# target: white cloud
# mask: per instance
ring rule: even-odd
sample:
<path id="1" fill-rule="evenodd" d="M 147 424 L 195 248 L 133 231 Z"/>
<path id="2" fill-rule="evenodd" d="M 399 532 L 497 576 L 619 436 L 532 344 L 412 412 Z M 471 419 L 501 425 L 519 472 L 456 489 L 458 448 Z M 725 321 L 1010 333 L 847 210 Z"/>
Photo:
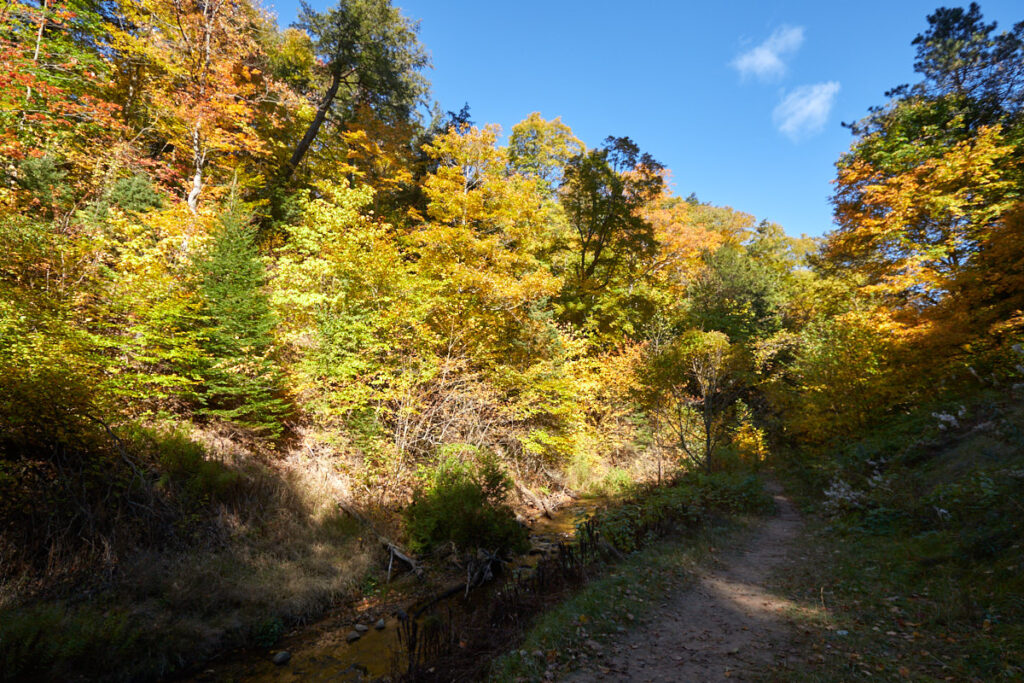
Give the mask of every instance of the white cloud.
<path id="1" fill-rule="evenodd" d="M 796 52 L 802 44 L 804 37 L 804 28 L 783 25 L 774 31 L 764 42 L 752 49 L 736 57 L 731 64 L 736 68 L 744 78 L 754 76 L 763 81 L 777 80 L 786 73 L 786 65 L 783 58 Z"/>
<path id="2" fill-rule="evenodd" d="M 773 121 L 780 131 L 795 142 L 819 133 L 824 127 L 840 88 L 839 82 L 831 81 L 829 82 L 800 86 L 788 93 L 776 107 L 773 113 Z"/>

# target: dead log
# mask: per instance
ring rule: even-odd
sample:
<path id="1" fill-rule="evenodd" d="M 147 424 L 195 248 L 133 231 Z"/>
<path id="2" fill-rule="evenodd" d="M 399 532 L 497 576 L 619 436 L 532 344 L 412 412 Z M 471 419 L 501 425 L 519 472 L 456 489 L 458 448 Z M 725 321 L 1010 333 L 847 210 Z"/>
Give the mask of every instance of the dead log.
<path id="1" fill-rule="evenodd" d="M 398 558 L 409 566 L 414 575 L 421 579 L 423 578 L 423 569 L 410 555 L 398 545 L 380 533 L 368 519 L 351 506 L 340 500 L 337 505 L 347 514 L 353 517 L 377 537 L 378 541 L 382 544 L 389 553 L 388 582 L 390 579 L 394 558 Z"/>
<path id="2" fill-rule="evenodd" d="M 492 566 L 496 564 L 500 566 L 502 560 L 494 553 L 481 549 L 480 552 L 483 556 L 480 564 L 476 566 L 476 572 L 473 571 L 475 563 L 471 562 L 467 563 L 467 579 L 465 587 L 465 596 L 468 597 L 470 590 L 490 580 L 494 577 Z"/>
<path id="3" fill-rule="evenodd" d="M 467 579 L 465 583 L 457 584 L 437 594 L 419 605 L 412 615 L 413 620 L 419 619 L 425 612 L 444 600 L 463 591 L 467 598 L 470 591 L 493 579 L 494 575 L 494 565 L 500 565 L 502 561 L 496 554 L 484 550 L 481 564 L 477 565 L 472 561 L 467 562 L 466 566 L 467 572 Z"/>
<path id="4" fill-rule="evenodd" d="M 517 480 L 516 485 L 518 491 L 525 499 L 534 504 L 537 508 L 541 510 L 542 514 L 550 520 L 552 517 L 552 512 L 540 497 L 535 494 Z"/>

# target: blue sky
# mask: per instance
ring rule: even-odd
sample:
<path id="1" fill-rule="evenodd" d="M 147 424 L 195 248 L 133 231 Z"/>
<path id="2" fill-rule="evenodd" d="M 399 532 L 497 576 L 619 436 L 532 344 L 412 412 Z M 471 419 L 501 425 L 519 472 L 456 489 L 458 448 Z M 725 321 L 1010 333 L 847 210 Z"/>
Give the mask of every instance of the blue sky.
<path id="1" fill-rule="evenodd" d="M 926 16 L 939 6 L 958 6 L 953 2 L 906 0 L 862 0 L 856 3 L 720 0 L 716 3 L 679 1 L 525 0 L 507 3 L 461 0 L 394 0 L 406 16 L 420 21 L 420 39 L 431 54 L 434 68 L 428 73 L 434 96 L 444 109 L 457 110 L 468 101 L 475 123 L 499 123 L 505 131 L 535 110 L 547 118 L 561 117 L 588 146 L 598 146 L 607 135 L 628 136 L 672 170 L 674 191 L 683 196 L 695 191 L 701 200 L 732 207 L 782 224 L 790 234 L 820 235 L 831 228 L 830 192 L 835 160 L 850 146 L 851 135 L 839 122 L 860 119 L 871 105 L 883 103 L 886 89 L 914 80 L 912 38 L 927 27 Z M 999 21 L 1000 31 L 1024 19 L 1024 4 L 1019 0 L 981 1 L 984 18 Z M 298 1 L 278 0 L 274 6 L 282 26 L 293 22 Z M 311 0 L 315 8 L 328 8 L 330 0 Z"/>

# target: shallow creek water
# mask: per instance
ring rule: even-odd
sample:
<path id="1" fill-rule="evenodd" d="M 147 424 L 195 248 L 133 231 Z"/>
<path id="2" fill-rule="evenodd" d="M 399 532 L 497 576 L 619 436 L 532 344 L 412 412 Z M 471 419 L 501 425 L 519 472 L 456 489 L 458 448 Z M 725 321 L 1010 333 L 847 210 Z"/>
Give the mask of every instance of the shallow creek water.
<path id="1" fill-rule="evenodd" d="M 283 666 L 274 665 L 269 656 L 252 655 L 215 664 L 189 680 L 205 682 L 242 681 L 269 682 L 309 681 L 313 682 L 370 681 L 390 674 L 400 654 L 398 635 L 399 622 L 391 609 L 385 619 L 385 629 L 374 629 L 375 619 L 340 620 L 327 617 L 321 622 L 285 639 L 273 652 L 283 649 L 291 653 L 291 660 Z M 577 523 L 591 516 L 595 510 L 607 502 L 606 498 L 589 498 L 578 500 L 555 511 L 550 518 L 540 517 L 530 525 L 531 550 L 526 554 L 515 558 L 511 564 L 512 571 L 529 570 L 547 553 L 555 550 L 557 543 L 573 539 Z M 467 601 L 475 605 L 486 598 L 503 582 L 500 578 L 489 586 L 471 593 Z M 358 622 L 371 628 L 360 639 L 347 643 L 347 637 Z M 455 610 L 466 608 L 467 599 L 460 593 L 443 603 Z"/>

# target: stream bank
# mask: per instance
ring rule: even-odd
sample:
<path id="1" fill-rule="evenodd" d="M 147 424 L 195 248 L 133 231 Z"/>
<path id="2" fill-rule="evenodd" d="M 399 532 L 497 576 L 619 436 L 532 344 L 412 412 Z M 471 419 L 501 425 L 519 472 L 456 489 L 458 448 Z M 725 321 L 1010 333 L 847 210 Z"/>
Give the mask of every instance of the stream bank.
<path id="1" fill-rule="evenodd" d="M 210 664 L 205 669 L 183 680 L 207 683 L 238 680 L 281 683 L 293 681 L 366 681 L 389 677 L 406 669 L 407 643 L 402 639 L 403 621 L 400 615 L 414 614 L 431 598 L 423 594 L 424 585 L 404 572 L 388 586 L 379 586 L 371 595 L 344 609 L 336 610 L 317 622 L 289 633 L 271 650 L 258 654 L 251 651 L 236 652 Z M 505 574 L 485 587 L 466 594 L 462 590 L 433 607 L 433 612 L 457 611 L 468 612 L 490 600 L 507 578 L 527 576 L 544 560 L 572 541 L 578 525 L 611 501 L 607 497 L 579 498 L 534 520 L 530 525 L 530 550 L 507 563 Z M 280 652 L 288 652 L 287 663 L 275 665 L 274 656 Z M 432 597 L 440 592 L 434 584 L 454 580 L 453 576 L 427 583 L 435 588 Z M 434 619 L 420 617 L 427 630 L 433 627 Z"/>
<path id="2" fill-rule="evenodd" d="M 276 667 L 271 661 L 272 651 L 259 658 L 244 654 L 233 663 L 207 670 L 192 680 L 209 681 L 248 680 L 264 681 L 339 680 L 477 681 L 488 676 L 492 661 L 520 642 L 538 617 L 625 561 L 627 565 L 639 553 L 671 536 L 683 547 L 700 545 L 701 534 L 744 516 L 774 513 L 776 505 L 755 473 L 740 470 L 711 473 L 683 472 L 669 485 L 638 487 L 627 497 L 605 506 L 603 501 L 583 501 L 566 508 L 533 532 L 533 551 L 511 563 L 501 563 L 500 578 L 469 594 L 459 589 L 441 592 L 452 597 L 438 603 L 438 587 L 446 584 L 435 580 L 426 602 L 392 600 L 368 605 L 317 630 L 309 629 L 287 639 L 280 645 L 290 653 L 288 662 Z M 398 621 L 389 621 L 383 611 L 404 603 Z M 370 631 L 371 623 L 385 615 L 384 629 Z M 358 622 L 366 635 L 351 634 Z"/>

